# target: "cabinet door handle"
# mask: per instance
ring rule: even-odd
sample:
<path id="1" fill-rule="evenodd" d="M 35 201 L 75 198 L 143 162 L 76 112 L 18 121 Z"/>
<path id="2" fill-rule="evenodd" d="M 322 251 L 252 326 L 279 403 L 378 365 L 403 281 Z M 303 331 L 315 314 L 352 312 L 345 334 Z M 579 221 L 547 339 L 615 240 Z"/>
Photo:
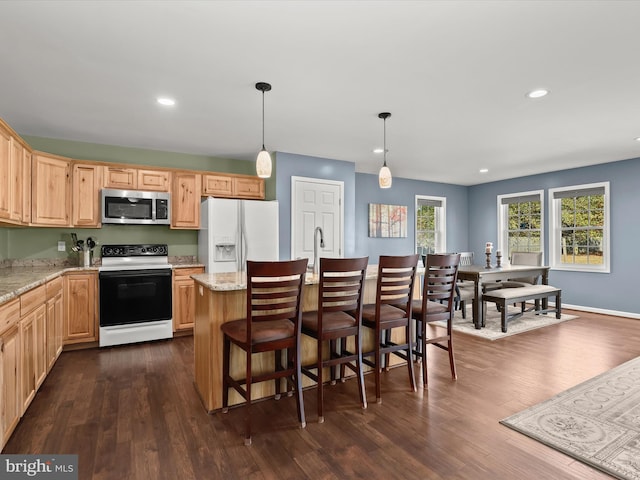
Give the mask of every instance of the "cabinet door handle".
<path id="1" fill-rule="evenodd" d="M 4 351 L 4 343 L 3 339 L 0 339 L 0 353 L 3 353 Z"/>

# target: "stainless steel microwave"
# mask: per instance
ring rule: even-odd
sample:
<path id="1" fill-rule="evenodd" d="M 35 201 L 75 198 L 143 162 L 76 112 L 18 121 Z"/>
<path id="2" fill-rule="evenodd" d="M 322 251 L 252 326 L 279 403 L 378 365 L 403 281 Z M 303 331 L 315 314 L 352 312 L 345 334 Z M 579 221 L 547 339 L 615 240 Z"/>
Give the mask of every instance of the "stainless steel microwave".
<path id="1" fill-rule="evenodd" d="M 102 221 L 103 224 L 133 224 L 137 225 L 144 224 L 150 224 L 169 225 L 171 216 L 170 198 L 170 194 L 165 192 L 135 191 L 131 190 L 101 189 Z"/>

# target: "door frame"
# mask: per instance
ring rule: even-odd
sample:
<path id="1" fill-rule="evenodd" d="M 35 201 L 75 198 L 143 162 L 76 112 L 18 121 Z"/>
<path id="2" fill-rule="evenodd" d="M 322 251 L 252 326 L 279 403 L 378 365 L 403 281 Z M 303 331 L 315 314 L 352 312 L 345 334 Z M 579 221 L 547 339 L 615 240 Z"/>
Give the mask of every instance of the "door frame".
<path id="1" fill-rule="evenodd" d="M 297 176 L 291 176 L 291 233 L 290 258 L 294 259 L 296 222 L 295 221 L 297 210 L 297 206 L 295 201 L 298 184 L 299 182 L 338 186 L 339 188 L 339 243 L 339 247 L 340 257 L 344 257 L 344 182 L 340 181 Z"/>

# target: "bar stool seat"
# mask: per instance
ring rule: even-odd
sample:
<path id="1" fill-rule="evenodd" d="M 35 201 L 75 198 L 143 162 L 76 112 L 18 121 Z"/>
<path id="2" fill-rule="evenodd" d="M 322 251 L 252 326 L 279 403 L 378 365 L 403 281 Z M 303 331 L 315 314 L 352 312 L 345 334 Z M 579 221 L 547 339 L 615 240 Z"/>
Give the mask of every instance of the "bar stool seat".
<path id="1" fill-rule="evenodd" d="M 362 408 L 367 407 L 362 360 L 361 319 L 365 274 L 369 257 L 360 258 L 320 258 L 319 263 L 319 277 L 318 302 L 316 310 L 302 313 L 302 333 L 316 340 L 316 362 L 302 367 L 302 373 L 317 382 L 317 395 L 318 423 L 324 422 L 323 406 L 324 390 L 323 369 L 330 367 L 332 384 L 336 378 L 336 367 L 341 366 L 340 378 L 344 379 L 345 367 L 349 367 L 356 375 Z M 347 350 L 347 340 L 350 336 L 354 338 L 354 351 Z M 328 356 L 324 354 L 322 346 L 328 342 L 329 346 Z"/>
<path id="2" fill-rule="evenodd" d="M 233 387 L 245 400 L 245 445 L 251 445 L 251 421 L 252 385 L 261 382 L 275 380 L 275 397 L 280 398 L 281 380 L 285 378 L 295 391 L 298 419 L 302 428 L 306 426 L 302 391 L 300 347 L 301 327 L 301 299 L 307 265 L 307 259 L 290 261 L 276 262 L 259 262 L 247 261 L 247 279 L 246 318 L 222 323 L 221 328 L 223 336 L 223 409 L 223 413 L 228 412 L 229 389 Z M 233 378 L 230 374 L 230 360 L 232 343 L 245 352 L 246 367 L 244 378 Z M 252 370 L 252 357 L 254 353 L 274 352 L 274 370 L 257 373 Z M 286 352 L 286 362 L 282 362 L 282 351 Z"/>
<path id="3" fill-rule="evenodd" d="M 415 378 L 413 368 L 412 355 L 413 345 L 411 328 L 413 288 L 419 254 L 404 256 L 380 256 L 379 261 L 376 294 L 376 303 L 363 306 L 362 325 L 373 330 L 374 334 L 374 350 L 363 353 L 364 363 L 374 369 L 376 394 L 376 403 L 382 403 L 381 392 L 381 372 L 383 364 L 382 356 L 386 357 L 383 365 L 388 369 L 391 354 L 398 356 L 407 362 L 411 390 L 416 392 Z M 400 343 L 394 343 L 391 333 L 394 328 L 405 328 L 405 340 Z M 366 357 L 373 357 L 372 361 Z"/>

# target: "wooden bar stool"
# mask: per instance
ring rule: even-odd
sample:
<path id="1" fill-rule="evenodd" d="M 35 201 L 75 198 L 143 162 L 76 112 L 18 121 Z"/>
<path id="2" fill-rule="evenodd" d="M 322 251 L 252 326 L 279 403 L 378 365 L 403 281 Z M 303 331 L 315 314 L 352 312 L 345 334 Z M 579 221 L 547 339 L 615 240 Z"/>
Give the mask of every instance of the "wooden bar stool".
<path id="1" fill-rule="evenodd" d="M 376 304 L 363 306 L 362 320 L 363 326 L 374 330 L 374 351 L 363 353 L 364 357 L 373 356 L 373 361 L 364 358 L 363 362 L 373 368 L 375 373 L 376 399 L 377 403 L 382 403 L 381 394 L 380 373 L 382 366 L 382 355 L 385 354 L 385 365 L 388 369 L 391 353 L 407 361 L 411 390 L 416 391 L 415 380 L 412 362 L 412 354 L 413 346 L 411 329 L 412 305 L 412 295 L 419 254 L 404 256 L 380 256 L 378 270 L 376 298 Z M 397 344 L 391 340 L 391 331 L 395 328 L 405 328 L 405 343 Z"/>
<path id="2" fill-rule="evenodd" d="M 454 357 L 452 339 L 452 324 L 455 308 L 455 303 L 457 275 L 460 261 L 460 254 L 429 254 L 426 258 L 422 299 L 413 301 L 412 316 L 416 323 L 416 347 L 414 354 L 422 359 L 422 371 L 423 387 L 427 389 L 427 345 L 431 344 L 444 350 L 448 351 L 452 378 L 457 379 Z M 435 337 L 427 338 L 427 324 L 436 321 L 446 321 L 446 333 Z"/>
<path id="3" fill-rule="evenodd" d="M 320 258 L 318 305 L 316 311 L 304 312 L 302 316 L 302 333 L 316 339 L 317 343 L 317 363 L 302 368 L 302 373 L 317 382 L 318 423 L 324 422 L 323 407 L 323 368 L 331 367 L 331 381 L 335 380 L 335 367 L 341 365 L 341 378 L 343 378 L 345 365 L 356 373 L 362 408 L 367 407 L 362 364 L 362 353 L 361 330 L 363 292 L 365 275 L 369 257 L 361 258 Z M 354 337 L 354 352 L 347 351 L 347 337 Z M 323 358 L 323 344 L 329 343 L 329 358 Z M 340 341 L 340 349 L 337 348 L 337 341 Z M 311 373 L 316 369 L 316 374 Z"/>
<path id="4" fill-rule="evenodd" d="M 301 382 L 300 339 L 301 335 L 301 299 L 308 259 L 291 261 L 273 262 L 259 262 L 247 261 L 247 279 L 246 318 L 227 322 L 221 325 L 223 336 L 223 412 L 227 413 L 229 388 L 234 388 L 245 400 L 245 445 L 251 445 L 251 391 L 252 384 L 275 379 L 276 399 L 280 396 L 280 379 L 285 378 L 295 389 L 298 418 L 302 428 L 306 427 Z M 235 379 L 230 376 L 230 356 L 232 343 L 246 352 L 246 378 Z M 275 371 L 252 373 L 252 354 L 274 351 L 275 359 Z M 286 366 L 282 365 L 282 350 L 286 350 Z"/>

